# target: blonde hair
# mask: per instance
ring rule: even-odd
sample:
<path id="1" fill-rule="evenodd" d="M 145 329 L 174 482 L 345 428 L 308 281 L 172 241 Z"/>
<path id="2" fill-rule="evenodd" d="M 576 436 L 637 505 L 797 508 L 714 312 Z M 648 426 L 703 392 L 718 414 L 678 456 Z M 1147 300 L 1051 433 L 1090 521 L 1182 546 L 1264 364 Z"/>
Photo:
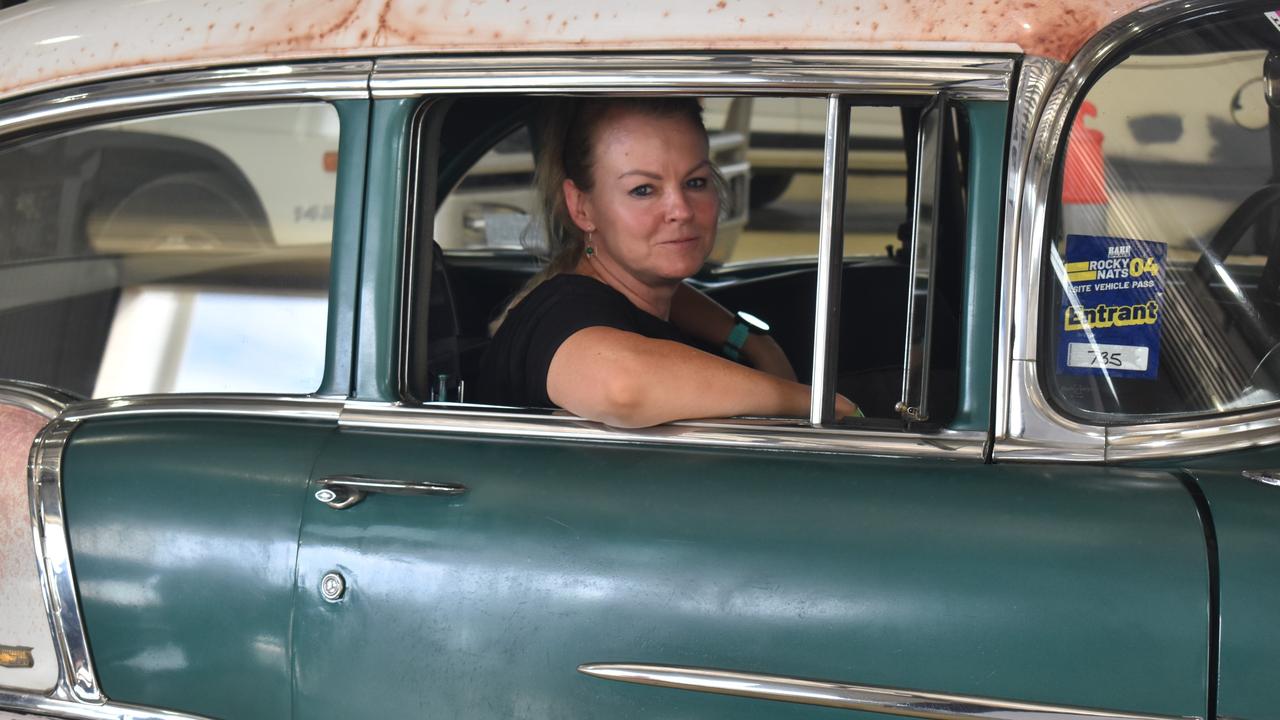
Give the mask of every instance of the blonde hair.
<path id="1" fill-rule="evenodd" d="M 582 259 L 586 244 L 586 235 L 571 219 L 562 187 L 567 178 L 583 191 L 590 192 L 593 188 L 594 150 L 599 128 L 610 115 L 616 112 L 629 112 L 660 119 L 679 118 L 689 121 L 709 144 L 700 103 L 693 97 L 623 97 L 615 98 L 549 99 L 539 113 L 541 132 L 534 181 L 539 204 L 535 219 L 521 240 L 528 250 L 545 257 L 545 264 L 514 296 L 490 326 L 490 334 L 494 333 L 505 319 L 509 311 L 533 290 L 551 277 L 574 269 Z M 724 178 L 712 164 L 712 174 L 717 190 L 723 194 Z"/>

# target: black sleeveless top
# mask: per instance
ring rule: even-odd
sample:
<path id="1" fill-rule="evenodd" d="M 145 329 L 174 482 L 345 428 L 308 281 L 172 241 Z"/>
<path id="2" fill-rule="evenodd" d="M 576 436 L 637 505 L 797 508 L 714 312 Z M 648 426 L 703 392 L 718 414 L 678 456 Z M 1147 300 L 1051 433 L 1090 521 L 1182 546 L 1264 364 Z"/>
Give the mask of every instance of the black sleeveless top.
<path id="1" fill-rule="evenodd" d="M 511 310 L 493 338 L 482 359 L 474 399 L 485 404 L 531 407 L 556 407 L 547 394 L 547 378 L 552 358 L 562 343 L 575 333 L 588 327 L 603 326 L 636 333 L 650 338 L 670 340 L 696 346 L 672 324 L 656 317 L 635 306 L 621 293 L 604 283 L 587 276 L 561 273 L 543 282 Z"/>

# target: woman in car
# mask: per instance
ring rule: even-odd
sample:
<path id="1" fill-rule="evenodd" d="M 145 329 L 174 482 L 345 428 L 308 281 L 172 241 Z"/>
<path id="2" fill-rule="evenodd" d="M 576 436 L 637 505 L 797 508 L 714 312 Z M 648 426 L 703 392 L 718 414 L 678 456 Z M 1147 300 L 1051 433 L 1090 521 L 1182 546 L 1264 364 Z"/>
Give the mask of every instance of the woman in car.
<path id="1" fill-rule="evenodd" d="M 538 167 L 538 184 L 550 247 L 550 262 L 511 303 L 481 364 L 480 401 L 517 406 L 558 406 L 582 417 L 621 427 L 650 426 L 674 420 L 742 415 L 803 416 L 809 412 L 810 388 L 799 383 L 783 351 L 767 334 L 739 329 L 737 317 L 682 281 L 699 271 L 713 247 L 720 205 L 716 170 L 709 159 L 709 143 L 698 102 L 690 98 L 624 98 L 565 101 L 547 116 Z M 856 405 L 837 396 L 837 418 L 856 413 Z"/>

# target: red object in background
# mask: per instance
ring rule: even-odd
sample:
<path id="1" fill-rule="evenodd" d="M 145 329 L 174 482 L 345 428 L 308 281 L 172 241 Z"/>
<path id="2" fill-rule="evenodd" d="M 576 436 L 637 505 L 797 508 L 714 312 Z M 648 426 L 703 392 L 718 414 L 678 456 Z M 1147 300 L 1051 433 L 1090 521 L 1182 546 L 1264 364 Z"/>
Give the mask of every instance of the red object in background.
<path id="1" fill-rule="evenodd" d="M 338 151 L 329 151 L 324 153 L 323 158 L 323 167 L 325 172 L 333 173 L 337 171 L 338 163 Z"/>
<path id="2" fill-rule="evenodd" d="M 1065 164 L 1062 200 L 1064 204 L 1104 204 L 1108 201 L 1105 178 L 1102 146 L 1103 132 L 1084 126 L 1085 117 L 1097 117 L 1097 107 L 1086 101 L 1082 105 L 1073 122 L 1068 142 Z"/>

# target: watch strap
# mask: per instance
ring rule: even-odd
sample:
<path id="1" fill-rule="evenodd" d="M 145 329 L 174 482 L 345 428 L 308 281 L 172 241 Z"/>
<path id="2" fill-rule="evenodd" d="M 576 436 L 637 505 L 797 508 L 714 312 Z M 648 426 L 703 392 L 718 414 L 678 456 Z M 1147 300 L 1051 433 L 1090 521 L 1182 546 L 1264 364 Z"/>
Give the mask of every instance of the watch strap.
<path id="1" fill-rule="evenodd" d="M 739 360 L 742 348 L 750 334 L 750 329 L 746 323 L 742 321 L 738 321 L 730 332 L 726 340 L 722 349 L 722 354 L 735 361 Z"/>

